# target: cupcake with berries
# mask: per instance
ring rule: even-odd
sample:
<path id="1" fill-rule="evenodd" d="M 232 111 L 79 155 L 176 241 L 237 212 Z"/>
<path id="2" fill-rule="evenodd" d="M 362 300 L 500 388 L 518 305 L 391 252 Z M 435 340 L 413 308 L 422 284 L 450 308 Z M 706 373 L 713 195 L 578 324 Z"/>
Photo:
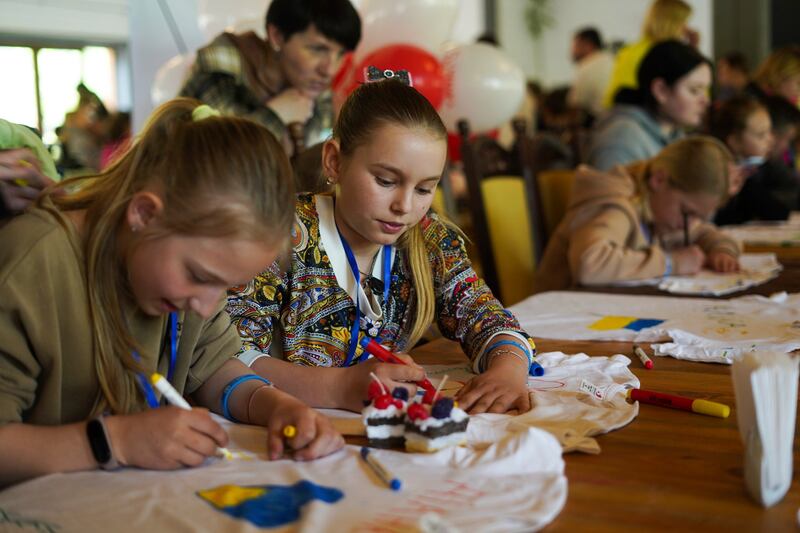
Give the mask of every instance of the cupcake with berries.
<path id="1" fill-rule="evenodd" d="M 452 398 L 440 396 L 437 392 L 429 391 L 424 396 L 422 402 L 411 403 L 407 409 L 405 428 L 405 446 L 407 451 L 414 452 L 434 452 L 448 447 L 466 444 L 466 431 L 469 420 L 468 414 L 457 406 Z"/>
<path id="2" fill-rule="evenodd" d="M 408 398 L 408 390 L 399 386 L 390 393 L 379 380 L 375 379 L 370 385 L 368 391 L 368 400 L 362 412 L 362 419 L 366 427 L 368 445 L 377 448 L 402 448 L 405 441 L 404 437 L 405 429 L 404 425 Z"/>

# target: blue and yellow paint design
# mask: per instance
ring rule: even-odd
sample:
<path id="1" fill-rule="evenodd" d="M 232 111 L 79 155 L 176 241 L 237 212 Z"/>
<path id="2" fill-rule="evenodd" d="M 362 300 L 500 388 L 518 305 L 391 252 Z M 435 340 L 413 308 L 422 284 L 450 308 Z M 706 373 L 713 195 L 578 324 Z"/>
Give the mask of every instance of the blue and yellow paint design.
<path id="1" fill-rule="evenodd" d="M 218 510 L 234 518 L 246 520 L 257 527 L 277 527 L 293 523 L 299 519 L 303 506 L 315 500 L 319 500 L 331 504 L 335 503 L 344 497 L 344 493 L 339 489 L 317 485 L 305 479 L 292 485 L 264 485 L 250 486 L 224 485 L 210 489 L 200 491 L 196 494 Z"/>
<path id="2" fill-rule="evenodd" d="M 635 331 L 640 331 L 644 329 L 659 325 L 665 321 L 661 319 L 645 318 L 641 318 L 625 316 L 610 316 L 605 316 L 588 326 L 590 329 L 602 331 L 624 329 Z"/>

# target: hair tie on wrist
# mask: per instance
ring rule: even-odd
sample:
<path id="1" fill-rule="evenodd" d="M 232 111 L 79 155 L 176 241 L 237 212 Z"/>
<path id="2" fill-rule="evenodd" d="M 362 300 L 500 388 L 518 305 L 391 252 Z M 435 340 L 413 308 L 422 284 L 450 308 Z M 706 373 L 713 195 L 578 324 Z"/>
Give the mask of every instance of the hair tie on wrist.
<path id="1" fill-rule="evenodd" d="M 211 117 L 217 117 L 221 116 L 219 111 L 206 104 L 202 104 L 193 109 L 192 114 L 192 120 L 195 122 Z"/>

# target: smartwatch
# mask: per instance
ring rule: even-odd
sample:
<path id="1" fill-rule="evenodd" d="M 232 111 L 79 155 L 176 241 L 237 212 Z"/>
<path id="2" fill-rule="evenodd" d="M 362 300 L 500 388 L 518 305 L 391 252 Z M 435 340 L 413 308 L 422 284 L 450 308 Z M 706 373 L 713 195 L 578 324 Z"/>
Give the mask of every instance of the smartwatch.
<path id="1" fill-rule="evenodd" d="M 114 456 L 104 418 L 102 415 L 88 421 L 86 428 L 86 432 L 93 457 L 97 462 L 100 468 L 104 470 L 113 470 L 119 468 L 120 465 Z"/>

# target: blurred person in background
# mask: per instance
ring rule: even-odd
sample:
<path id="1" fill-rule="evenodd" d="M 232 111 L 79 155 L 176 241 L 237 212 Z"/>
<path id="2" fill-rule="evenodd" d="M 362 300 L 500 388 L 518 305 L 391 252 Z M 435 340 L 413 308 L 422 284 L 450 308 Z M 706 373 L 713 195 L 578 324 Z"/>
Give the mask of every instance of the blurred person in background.
<path id="1" fill-rule="evenodd" d="M 716 64 L 715 87 L 715 96 L 717 101 L 724 101 L 737 95 L 743 92 L 749 81 L 749 70 L 746 58 L 741 52 L 734 51 L 727 54 L 718 59 Z"/>
<path id="2" fill-rule="evenodd" d="M 693 47 L 675 40 L 668 40 L 659 43 L 652 47 L 641 63 L 637 76 L 638 89 L 626 88 L 618 91 L 614 107 L 597 121 L 594 128 L 587 160 L 590 165 L 600 170 L 608 170 L 615 166 L 651 158 L 672 142 L 682 137 L 687 129 L 698 128 L 703 122 L 709 103 L 709 92 L 712 78 L 711 63 Z"/>
<path id="3" fill-rule="evenodd" d="M 345 52 L 354 50 L 361 37 L 361 23 L 358 13 L 348 0 L 272 0 L 266 15 L 267 40 L 262 39 L 253 32 L 239 34 L 223 33 L 198 52 L 193 66 L 180 94 L 198 99 L 227 115 L 246 117 L 267 127 L 282 144 L 288 154 L 292 155 L 299 140 L 304 147 L 324 141 L 330 135 L 334 116 L 330 85 Z M 289 127 L 294 124 L 301 125 L 301 139 L 294 139 Z"/>
<path id="4" fill-rule="evenodd" d="M 617 53 L 613 73 L 605 94 L 604 102 L 605 108 L 612 107 L 617 92 L 623 88 L 637 89 L 637 72 L 640 63 L 652 46 L 659 42 L 667 40 L 678 40 L 696 47 L 699 41 L 699 34 L 694 30 L 688 27 L 688 21 L 692 13 L 691 5 L 682 0 L 655 0 L 651 5 L 643 23 L 641 39 L 635 43 L 624 47 Z"/>
<path id="5" fill-rule="evenodd" d="M 598 116 L 604 109 L 603 102 L 605 91 L 608 85 L 614 65 L 614 58 L 605 48 L 602 38 L 598 30 L 592 27 L 587 27 L 576 32 L 572 40 L 571 57 L 576 66 L 575 77 L 567 97 L 568 103 L 573 107 L 581 109 L 594 117 Z"/>

